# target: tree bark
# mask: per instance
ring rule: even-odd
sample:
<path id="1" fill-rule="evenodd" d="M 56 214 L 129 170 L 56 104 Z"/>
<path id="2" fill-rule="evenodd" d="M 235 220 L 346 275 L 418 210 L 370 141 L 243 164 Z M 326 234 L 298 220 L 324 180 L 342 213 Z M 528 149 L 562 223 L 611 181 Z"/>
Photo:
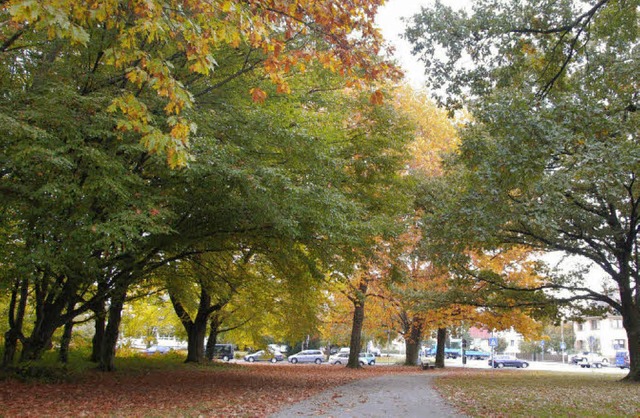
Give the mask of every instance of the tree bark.
<path id="1" fill-rule="evenodd" d="M 92 351 L 90 357 L 90 361 L 96 363 L 100 362 L 102 346 L 104 341 L 106 321 L 106 304 L 104 299 L 99 299 L 90 310 L 94 313 L 94 335 L 92 339 Z M 105 294 L 108 290 L 108 286 L 104 280 L 98 283 L 98 294 Z"/>
<path id="2" fill-rule="evenodd" d="M 405 361 L 405 365 L 410 366 L 418 365 L 419 359 L 420 343 L 422 339 L 422 332 L 423 324 L 418 317 L 414 316 L 410 324 L 408 334 L 405 335 L 406 354 Z"/>
<path id="3" fill-rule="evenodd" d="M 73 320 L 69 320 L 64 327 L 63 333 L 61 337 L 60 344 L 59 354 L 58 358 L 61 363 L 66 364 L 68 363 L 69 351 L 70 344 L 72 336 L 73 326 Z"/>
<path id="4" fill-rule="evenodd" d="M 128 285 L 121 284 L 114 292 L 111 298 L 111 303 L 108 310 L 108 322 L 105 328 L 104 336 L 101 347 L 100 354 L 99 369 L 103 371 L 115 371 L 115 359 L 116 351 L 119 329 L 122 317 L 122 309 L 125 301 Z"/>
<path id="5" fill-rule="evenodd" d="M 28 280 L 24 279 L 20 281 L 16 281 L 12 289 L 8 313 L 9 330 L 5 334 L 5 347 L 3 357 L 3 367 L 7 367 L 14 362 L 15 356 L 17 350 L 18 342 L 22 334 L 28 294 Z"/>
<path id="6" fill-rule="evenodd" d="M 195 362 L 200 364 L 204 359 L 204 338 L 206 334 L 206 329 L 211 312 L 219 309 L 219 305 L 211 306 L 211 296 L 201 284 L 200 298 L 198 311 L 193 321 L 186 311 L 180 301 L 170 294 L 171 301 L 176 312 L 187 333 L 188 339 L 187 357 L 185 363 Z"/>
<path id="7" fill-rule="evenodd" d="M 100 302 L 99 307 L 97 307 L 93 310 L 95 318 L 94 331 L 94 335 L 92 339 L 92 350 L 90 358 L 90 362 L 98 363 L 100 362 L 101 354 L 102 347 L 104 343 L 105 332 L 106 322 L 106 318 L 107 314 L 104 302 Z"/>
<path id="8" fill-rule="evenodd" d="M 445 350 L 446 334 L 447 332 L 446 328 L 438 328 L 437 333 L 437 342 L 436 357 L 435 364 L 436 368 L 445 368 Z"/>
<path id="9" fill-rule="evenodd" d="M 210 326 L 210 330 L 205 352 L 206 358 L 210 361 L 214 359 L 215 351 L 215 345 L 217 342 L 217 338 L 218 332 L 220 325 L 220 321 L 219 314 L 217 313 L 212 316 L 209 326 Z"/>
<path id="10" fill-rule="evenodd" d="M 361 347 L 361 335 L 364 321 L 365 309 L 365 303 L 368 286 L 368 284 L 364 281 L 359 284 L 356 297 L 352 301 L 354 304 L 354 309 L 352 329 L 350 341 L 350 353 L 347 368 L 360 368 L 359 359 L 359 355 Z"/>

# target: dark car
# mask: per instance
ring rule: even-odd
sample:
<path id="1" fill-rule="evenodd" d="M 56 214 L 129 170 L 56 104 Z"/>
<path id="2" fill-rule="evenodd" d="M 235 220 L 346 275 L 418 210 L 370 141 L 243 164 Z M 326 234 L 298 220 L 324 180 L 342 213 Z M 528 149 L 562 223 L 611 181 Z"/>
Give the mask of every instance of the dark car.
<path id="1" fill-rule="evenodd" d="M 220 359 L 224 361 L 228 361 L 234 358 L 234 348 L 233 344 L 215 344 L 214 349 L 214 358 Z"/>
<path id="2" fill-rule="evenodd" d="M 249 362 L 264 361 L 269 361 L 273 363 L 284 360 L 284 356 L 278 351 L 274 352 L 262 350 L 249 354 L 244 357 L 244 360 Z"/>
<path id="3" fill-rule="evenodd" d="M 510 355 L 496 355 L 493 360 L 489 358 L 488 362 L 489 366 L 496 368 L 512 367 L 521 368 L 527 368 L 529 365 L 529 363 L 523 360 L 518 359 L 514 356 Z"/>

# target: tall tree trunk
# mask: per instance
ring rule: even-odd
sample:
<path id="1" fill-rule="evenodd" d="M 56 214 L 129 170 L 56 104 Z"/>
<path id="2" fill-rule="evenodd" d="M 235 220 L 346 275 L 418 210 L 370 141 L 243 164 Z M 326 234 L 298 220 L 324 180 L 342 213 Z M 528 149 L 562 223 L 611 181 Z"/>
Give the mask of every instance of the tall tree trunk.
<path id="1" fill-rule="evenodd" d="M 354 304 L 354 309 L 352 329 L 350 341 L 350 353 L 347 365 L 348 368 L 360 368 L 359 359 L 359 355 L 361 348 L 361 337 L 365 313 L 365 303 L 368 287 L 367 281 L 362 281 L 358 288 L 356 297 L 352 301 Z"/>
<path id="2" fill-rule="evenodd" d="M 102 346 L 103 346 L 105 336 L 106 318 L 107 314 L 105 304 L 103 300 L 97 308 L 93 310 L 95 318 L 94 327 L 94 335 L 92 339 L 92 350 L 90 358 L 90 362 L 98 363 L 100 362 Z"/>
<path id="3" fill-rule="evenodd" d="M 211 306 L 211 296 L 201 284 L 200 298 L 198 310 L 195 319 L 192 320 L 188 313 L 184 308 L 181 302 L 174 297 L 170 291 L 170 296 L 174 309 L 185 329 L 188 336 L 188 340 L 187 357 L 184 363 L 194 362 L 199 363 L 204 360 L 204 339 L 209 316 L 213 311 L 219 309 L 219 305 Z"/>
<path id="4" fill-rule="evenodd" d="M 68 363 L 69 349 L 72 336 L 73 326 L 73 320 L 69 320 L 65 325 L 61 338 L 60 342 L 59 355 L 58 357 L 60 362 L 66 364 Z"/>
<path id="5" fill-rule="evenodd" d="M 106 318 L 107 315 L 105 299 L 101 298 L 92 306 L 91 310 L 94 314 L 94 335 L 92 339 L 92 351 L 90 357 L 90 361 L 96 363 L 100 362 L 102 348 L 105 334 Z M 100 281 L 98 285 L 98 294 L 101 295 L 106 294 L 108 290 L 108 286 L 106 281 Z"/>
<path id="6" fill-rule="evenodd" d="M 19 339 L 23 336 L 22 331 L 24 320 L 28 295 L 28 280 L 24 279 L 20 281 L 16 281 L 12 290 L 8 313 L 9 330 L 5 334 L 5 347 L 3 357 L 3 367 L 7 367 L 14 362 L 16 352 Z"/>
<path id="7" fill-rule="evenodd" d="M 635 305 L 630 303 L 625 304 L 623 299 L 622 307 L 625 312 L 622 312 L 623 320 L 623 324 L 627 334 L 628 346 L 630 365 L 629 372 L 623 380 L 634 382 L 640 382 L 640 314 L 637 310 Z"/>
<path id="8" fill-rule="evenodd" d="M 438 328 L 437 333 L 437 344 L 435 366 L 437 368 L 445 368 L 445 351 L 446 335 L 447 331 L 446 328 Z"/>
<path id="9" fill-rule="evenodd" d="M 103 371 L 115 371 L 115 359 L 116 351 L 119 329 L 122 317 L 122 309 L 125 301 L 128 285 L 122 284 L 115 289 L 111 298 L 111 302 L 108 311 L 108 322 L 105 328 L 104 336 L 100 352 L 99 369 Z"/>
<path id="10" fill-rule="evenodd" d="M 213 314 L 209 324 L 210 328 L 209 336 L 207 341 L 205 353 L 207 360 L 211 361 L 214 359 L 215 351 L 215 345 L 217 342 L 217 338 L 218 332 L 220 325 L 220 315 L 217 313 Z"/>
<path id="11" fill-rule="evenodd" d="M 406 354 L 405 361 L 405 365 L 411 366 L 413 365 L 417 365 L 419 360 L 420 343 L 422 339 L 422 334 L 423 322 L 416 316 L 414 316 L 410 324 L 409 331 L 405 336 Z"/>

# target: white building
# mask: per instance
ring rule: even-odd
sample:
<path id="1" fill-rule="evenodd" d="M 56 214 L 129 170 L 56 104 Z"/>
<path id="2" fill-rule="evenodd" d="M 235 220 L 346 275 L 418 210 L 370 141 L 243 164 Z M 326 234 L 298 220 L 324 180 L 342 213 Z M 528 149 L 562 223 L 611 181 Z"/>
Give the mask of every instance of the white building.
<path id="1" fill-rule="evenodd" d="M 628 343 L 626 331 L 623 327 L 621 316 L 609 316 L 605 318 L 599 317 L 586 317 L 583 323 L 574 322 L 573 327 L 576 338 L 574 349 L 577 351 L 588 351 L 601 353 L 604 357 L 614 358 L 616 351 L 628 350 Z"/>

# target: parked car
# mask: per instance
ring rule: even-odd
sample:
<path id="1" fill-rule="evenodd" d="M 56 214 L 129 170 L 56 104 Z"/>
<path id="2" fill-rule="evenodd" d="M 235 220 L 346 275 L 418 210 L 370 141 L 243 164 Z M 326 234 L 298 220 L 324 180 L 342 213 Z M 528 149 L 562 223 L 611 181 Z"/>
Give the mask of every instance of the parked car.
<path id="1" fill-rule="evenodd" d="M 340 365 L 341 364 L 347 364 L 349 359 L 349 352 L 339 352 L 329 358 L 329 364 L 336 364 Z M 375 355 L 371 353 L 367 353 L 363 352 L 364 353 L 359 353 L 358 361 L 360 365 L 375 365 Z"/>
<path id="2" fill-rule="evenodd" d="M 215 344 L 214 349 L 214 358 L 220 359 L 226 362 L 234 358 L 234 348 L 233 344 Z"/>
<path id="3" fill-rule="evenodd" d="M 616 351 L 615 365 L 621 369 L 630 368 L 630 360 L 628 352 L 624 351 L 618 351 L 617 353 Z"/>
<path id="4" fill-rule="evenodd" d="M 300 363 L 312 363 L 321 364 L 324 359 L 324 355 L 321 350 L 317 350 L 313 349 L 314 350 L 304 350 L 292 355 L 288 356 L 288 361 L 293 364 Z"/>
<path id="5" fill-rule="evenodd" d="M 284 360 L 284 356 L 278 351 L 273 352 L 264 350 L 260 350 L 258 351 L 244 356 L 244 360 L 249 362 L 264 361 L 269 361 L 273 363 Z"/>
<path id="6" fill-rule="evenodd" d="M 348 362 L 349 356 L 349 352 L 338 352 L 338 353 L 331 356 L 330 357 L 328 362 L 333 365 L 338 364 L 338 365 L 343 364 L 347 364 Z"/>
<path id="7" fill-rule="evenodd" d="M 148 355 L 155 354 L 165 354 L 172 350 L 169 346 L 153 345 L 143 351 L 144 354 L 150 354 Z"/>
<path id="8" fill-rule="evenodd" d="M 512 367 L 521 368 L 527 368 L 529 365 L 529 363 L 523 360 L 518 359 L 512 355 L 496 355 L 493 359 L 489 359 L 488 362 L 489 366 L 496 368 Z"/>
<path id="9" fill-rule="evenodd" d="M 575 364 L 579 364 L 584 362 L 586 360 L 590 362 L 599 362 L 606 365 L 609 363 L 609 359 L 605 357 L 600 354 L 586 351 L 584 351 L 575 355 L 571 357 L 570 361 Z"/>
<path id="10" fill-rule="evenodd" d="M 590 368 L 592 367 L 599 368 L 603 366 L 608 366 L 609 362 L 608 358 L 604 357 L 600 354 L 591 352 L 583 352 L 575 355 L 571 357 L 571 362 L 579 365 L 583 368 Z"/>
<path id="11" fill-rule="evenodd" d="M 375 365 L 375 355 L 372 353 L 366 352 L 362 352 L 364 353 L 359 353 L 359 357 L 358 362 L 359 360 L 360 365 Z"/>

